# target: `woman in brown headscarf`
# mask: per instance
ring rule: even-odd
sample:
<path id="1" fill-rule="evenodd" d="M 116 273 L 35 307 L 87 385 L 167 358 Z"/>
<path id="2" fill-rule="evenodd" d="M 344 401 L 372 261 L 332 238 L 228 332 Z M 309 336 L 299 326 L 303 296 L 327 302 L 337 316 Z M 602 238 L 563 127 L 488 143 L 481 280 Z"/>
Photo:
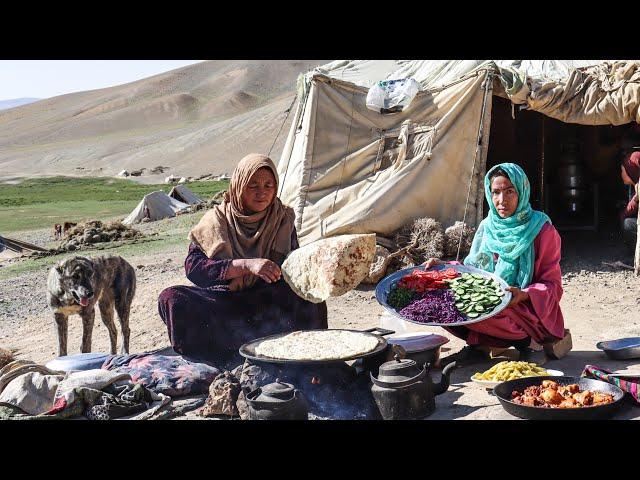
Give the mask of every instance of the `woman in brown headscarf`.
<path id="1" fill-rule="evenodd" d="M 327 312 L 325 303 L 313 304 L 297 296 L 282 279 L 280 266 L 289 252 L 299 247 L 294 224 L 295 215 L 291 208 L 282 204 L 277 196 L 278 180 L 277 170 L 271 159 L 263 155 L 250 154 L 240 161 L 233 173 L 228 190 L 224 195 L 222 203 L 206 213 L 189 235 L 191 243 L 185 263 L 186 276 L 197 286 L 176 286 L 165 289 L 159 296 L 159 313 L 167 327 L 172 346 L 177 353 L 212 361 L 234 357 L 242 343 L 267 335 L 294 330 L 327 328 Z"/>

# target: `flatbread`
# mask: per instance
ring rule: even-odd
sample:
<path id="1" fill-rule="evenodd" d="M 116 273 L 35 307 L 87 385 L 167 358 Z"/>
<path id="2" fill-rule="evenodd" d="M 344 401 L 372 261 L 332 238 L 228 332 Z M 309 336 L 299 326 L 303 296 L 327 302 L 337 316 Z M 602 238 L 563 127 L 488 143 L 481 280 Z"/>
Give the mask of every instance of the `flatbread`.
<path id="1" fill-rule="evenodd" d="M 373 336 L 355 332 L 340 330 L 327 330 L 323 331 L 297 331 L 275 339 L 266 340 L 258 344 L 255 349 L 257 355 L 284 360 L 335 360 L 352 357 L 373 351 L 378 345 L 378 339 Z"/>
<path id="2" fill-rule="evenodd" d="M 308 301 L 315 303 L 320 303 L 331 297 L 337 297 L 355 288 L 368 274 L 372 263 L 375 257 L 376 245 L 376 234 L 354 234 L 352 235 L 341 235 L 316 241 L 292 251 L 283 263 L 281 271 L 284 279 L 296 294 Z"/>

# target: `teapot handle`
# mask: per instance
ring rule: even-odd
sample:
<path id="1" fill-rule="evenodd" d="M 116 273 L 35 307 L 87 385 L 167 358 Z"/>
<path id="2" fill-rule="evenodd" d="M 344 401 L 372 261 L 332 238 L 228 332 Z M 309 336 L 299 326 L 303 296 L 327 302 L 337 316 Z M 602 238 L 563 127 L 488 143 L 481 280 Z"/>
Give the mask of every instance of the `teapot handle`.
<path id="1" fill-rule="evenodd" d="M 382 387 L 391 388 L 397 388 L 407 386 L 412 384 L 424 378 L 427 373 L 426 369 L 424 367 L 417 375 L 411 378 L 401 382 L 386 382 L 375 378 L 372 372 L 370 372 L 370 377 L 372 382 L 377 385 Z"/>

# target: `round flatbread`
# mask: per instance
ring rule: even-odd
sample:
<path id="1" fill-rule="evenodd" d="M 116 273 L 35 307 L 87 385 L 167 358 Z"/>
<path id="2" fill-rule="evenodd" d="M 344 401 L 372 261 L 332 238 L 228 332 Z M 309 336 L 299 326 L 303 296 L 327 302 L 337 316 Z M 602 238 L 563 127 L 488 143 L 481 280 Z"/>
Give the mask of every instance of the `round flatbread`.
<path id="1" fill-rule="evenodd" d="M 353 357 L 373 351 L 378 345 L 378 339 L 373 336 L 360 333 L 342 330 L 328 330 L 324 331 L 297 331 L 275 339 L 266 340 L 258 344 L 255 349 L 257 355 L 284 360 L 335 360 Z"/>

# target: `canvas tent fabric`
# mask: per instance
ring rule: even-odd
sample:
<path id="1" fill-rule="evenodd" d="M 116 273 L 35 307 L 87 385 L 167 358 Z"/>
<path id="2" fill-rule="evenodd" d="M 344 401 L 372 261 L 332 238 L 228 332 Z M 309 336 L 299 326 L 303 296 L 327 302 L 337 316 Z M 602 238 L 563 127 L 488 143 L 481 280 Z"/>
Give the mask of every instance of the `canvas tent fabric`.
<path id="1" fill-rule="evenodd" d="M 318 67 L 305 75 L 305 81 L 309 81 L 315 74 L 321 74 L 337 80 L 342 80 L 361 86 L 369 88 L 379 81 L 406 78 L 412 77 L 421 84 L 422 89 L 427 89 L 441 87 L 457 80 L 472 72 L 483 69 L 499 67 L 505 69 L 513 69 L 523 72 L 530 78 L 539 80 L 560 81 L 566 80 L 574 69 L 598 65 L 604 62 L 597 60 L 580 60 L 576 61 L 568 60 L 504 60 L 340 60 Z"/>
<path id="2" fill-rule="evenodd" d="M 187 204 L 192 205 L 203 203 L 202 199 L 184 185 L 179 185 L 172 188 L 169 194 L 169 196 L 179 201 Z"/>
<path id="3" fill-rule="evenodd" d="M 149 215 L 151 220 L 157 220 L 175 216 L 176 213 L 189 208 L 188 204 L 181 202 L 169 196 L 165 193 L 161 191 L 156 191 L 146 195 L 129 215 L 121 222 L 126 225 L 137 223 L 142 221 L 144 217 L 144 209 L 146 205 L 149 210 Z"/>
<path id="4" fill-rule="evenodd" d="M 563 80 L 542 80 L 530 77 L 523 71 L 523 85 L 519 90 L 507 95 L 514 103 L 524 104 L 526 108 L 567 123 L 575 123 L 585 125 L 620 125 L 632 122 L 640 122 L 640 61 L 620 61 L 618 62 L 605 62 L 582 69 L 572 69 Z M 523 96 L 521 91 L 527 91 Z"/>
<path id="5" fill-rule="evenodd" d="M 458 220 L 477 225 L 482 217 L 482 179 L 484 175 L 491 117 L 491 95 L 504 96 L 520 106 L 566 122 L 590 125 L 618 125 L 638 120 L 640 74 L 638 61 L 573 61 L 477 60 L 455 61 L 396 60 L 382 61 L 333 61 L 298 78 L 298 102 L 289 134 L 278 165 L 280 180 L 279 197 L 296 211 L 296 225 L 301 245 L 326 237 L 341 234 L 374 233 L 386 237 L 416 217 L 434 217 L 447 226 Z M 385 115 L 366 109 L 365 102 L 368 89 L 378 81 L 412 77 L 420 83 L 422 90 L 404 111 Z"/>
<path id="6" fill-rule="evenodd" d="M 302 114 L 300 133 L 293 129 L 278 167 L 281 181 L 280 198 L 296 211 L 296 228 L 303 243 L 334 235 L 354 233 L 377 233 L 383 236 L 390 235 L 408 221 L 419 216 L 432 216 L 450 225 L 464 217 L 465 203 L 460 201 L 457 193 L 463 191 L 465 198 L 472 175 L 484 174 L 480 171 L 472 172 L 479 150 L 480 126 L 484 111 L 491 106 L 486 100 L 491 91 L 491 82 L 486 82 L 487 72 L 479 71 L 447 88 L 419 92 L 407 109 L 397 114 L 383 115 L 365 108 L 367 89 L 316 75 Z M 481 211 L 481 193 L 473 181 L 469 215 L 474 224 Z M 289 147 L 291 151 L 290 159 L 286 154 Z"/>

